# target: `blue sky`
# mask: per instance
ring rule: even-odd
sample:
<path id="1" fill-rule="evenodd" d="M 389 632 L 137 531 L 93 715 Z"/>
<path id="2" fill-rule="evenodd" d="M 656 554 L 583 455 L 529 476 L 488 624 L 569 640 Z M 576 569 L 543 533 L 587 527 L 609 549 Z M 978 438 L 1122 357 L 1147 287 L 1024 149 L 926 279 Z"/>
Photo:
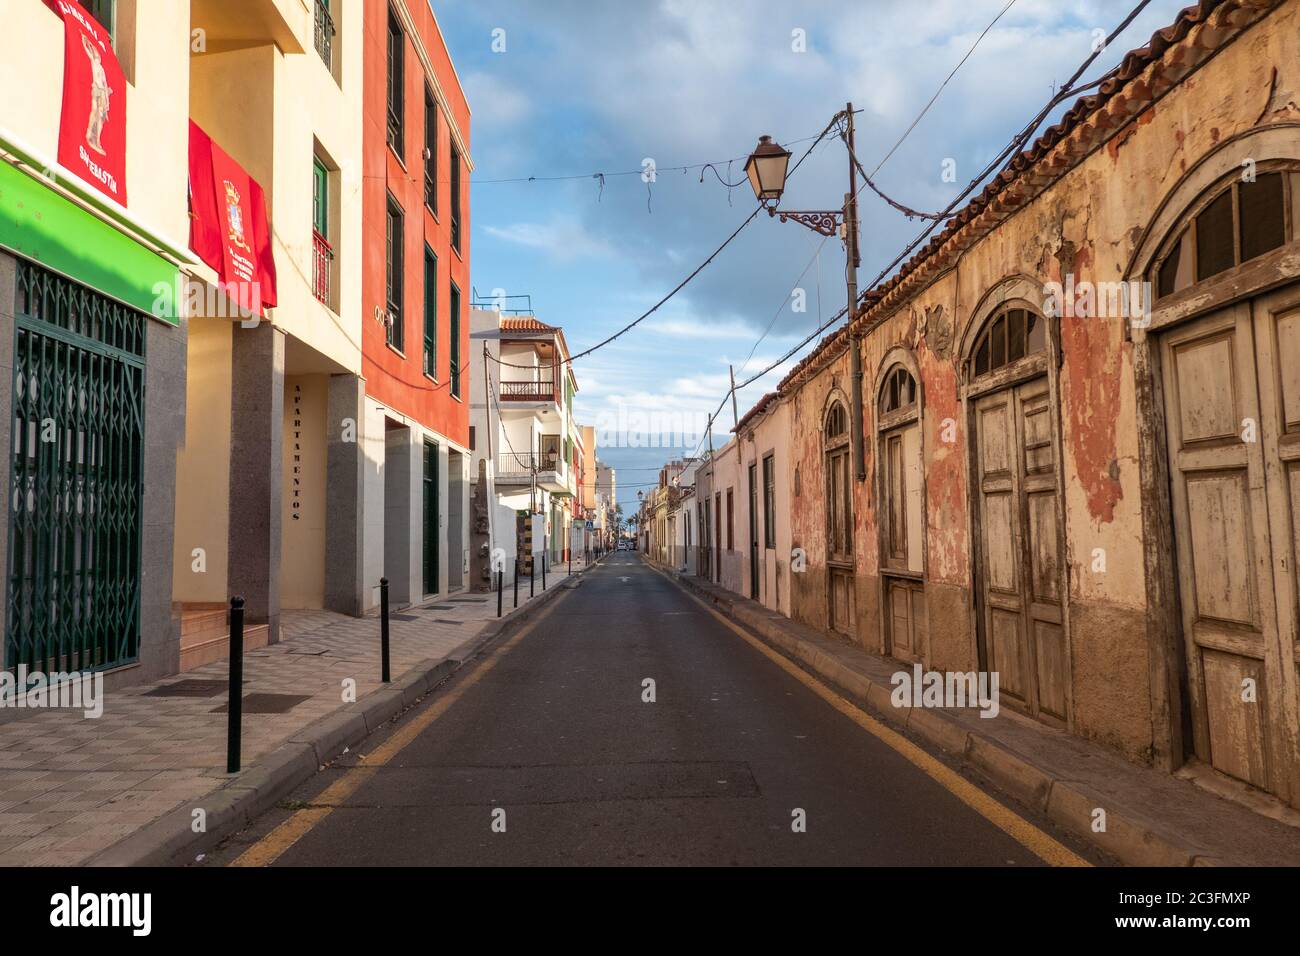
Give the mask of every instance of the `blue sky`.
<path id="1" fill-rule="evenodd" d="M 729 190 L 709 171 L 666 171 L 668 167 L 714 162 L 723 180 L 743 180 L 743 159 L 766 132 L 798 155 L 850 99 L 856 108 L 858 157 L 873 171 L 1007 0 L 857 0 L 837 3 L 770 0 L 614 2 L 449 0 L 432 3 L 472 108 L 472 282 L 479 293 L 529 294 L 538 318 L 562 326 L 574 352 L 595 343 L 637 316 L 689 274 L 754 209 L 748 184 Z M 691 424 L 714 411 L 727 392 L 729 362 L 747 377 L 775 360 L 845 304 L 842 243 L 761 215 L 692 283 L 634 331 L 577 364 L 579 419 L 591 424 L 654 411 Z M 940 210 L 1011 139 L 1090 53 L 1095 35 L 1108 35 L 1137 0 L 1016 0 L 875 178 L 883 190 L 915 209 Z M 793 209 L 838 208 L 846 188 L 846 152 L 838 139 L 827 137 L 792 179 L 781 205 Z M 862 287 L 922 229 L 871 195 L 862 193 Z M 618 469 L 619 497 L 626 511 L 663 461 L 684 451 L 661 448 L 606 448 L 598 454 Z M 1172 20 L 1185 0 L 1154 0 L 1083 78 L 1093 79 Z M 740 392 L 740 414 L 776 383 L 788 363 Z M 645 184 L 638 173 L 647 157 L 659 168 L 655 183 Z M 568 180 L 494 184 L 490 180 L 573 175 Z M 942 181 L 944 161 L 955 161 L 957 183 Z M 792 310 L 794 288 L 804 289 L 806 312 Z M 715 443 L 721 446 L 732 419 L 727 407 Z M 803 31 L 805 50 L 796 52 L 795 30 Z"/>

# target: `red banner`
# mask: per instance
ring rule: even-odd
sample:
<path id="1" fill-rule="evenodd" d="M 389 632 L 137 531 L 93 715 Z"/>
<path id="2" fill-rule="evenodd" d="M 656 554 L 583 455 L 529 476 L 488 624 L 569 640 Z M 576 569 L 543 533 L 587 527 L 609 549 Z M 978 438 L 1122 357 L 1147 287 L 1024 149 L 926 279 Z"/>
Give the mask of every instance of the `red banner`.
<path id="1" fill-rule="evenodd" d="M 126 124 L 127 88 L 124 75 L 116 57 L 108 31 L 75 0 L 45 0 L 51 9 L 62 18 L 65 28 L 64 81 L 58 152 L 59 164 L 98 189 L 121 205 L 126 207 Z"/>
<path id="2" fill-rule="evenodd" d="M 250 314 L 260 314 L 263 308 L 276 305 L 276 275 L 264 194 L 260 185 L 192 120 L 189 129 L 189 157 L 191 217 L 190 248 L 217 272 L 225 292 Z"/>

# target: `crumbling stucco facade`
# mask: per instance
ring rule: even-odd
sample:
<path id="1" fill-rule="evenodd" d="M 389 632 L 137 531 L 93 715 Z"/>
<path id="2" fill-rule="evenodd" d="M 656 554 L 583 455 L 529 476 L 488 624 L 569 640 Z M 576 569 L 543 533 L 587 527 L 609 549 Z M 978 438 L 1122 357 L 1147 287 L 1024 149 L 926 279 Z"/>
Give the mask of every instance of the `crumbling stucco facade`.
<path id="1" fill-rule="evenodd" d="M 1193 375 L 1174 399 L 1179 330 L 1269 294 L 1282 407 L 1290 411 L 1288 386 L 1300 364 L 1300 335 L 1289 337 L 1290 311 L 1300 291 L 1300 1 L 1228 0 L 1191 7 L 1017 160 L 889 282 L 868 295 L 849 328 L 829 337 L 785 379 L 762 417 L 788 429 L 788 453 L 781 457 L 790 549 L 802 558 L 779 608 L 802 623 L 843 633 L 870 651 L 915 660 L 935 670 L 1017 669 L 1025 700 L 1010 706 L 1137 761 L 1172 769 L 1194 758 L 1298 805 L 1295 614 L 1256 609 L 1260 634 L 1276 633 L 1277 654 L 1237 646 L 1190 643 L 1198 599 L 1211 619 L 1195 549 L 1244 547 L 1228 561 L 1250 563 L 1262 538 L 1246 529 L 1235 539 L 1230 500 L 1215 519 L 1198 515 L 1195 495 L 1179 509 L 1183 450 L 1170 450 L 1169 414 L 1187 431 L 1217 413 L 1190 406 Z M 836 535 L 833 418 L 852 393 L 849 348 L 861 349 L 865 475 L 850 480 L 851 592 L 837 595 L 831 541 Z M 1178 279 L 1162 291 L 1160 272 L 1193 219 L 1207 244 L 1196 253 L 1198 270 L 1210 270 L 1210 201 L 1233 195 L 1236 260 L 1216 275 Z M 1282 242 L 1247 260 L 1259 240 L 1246 237 L 1248 216 L 1273 222 L 1261 189 L 1233 192 L 1245 171 L 1276 174 L 1285 207 Z M 1146 310 L 1114 308 L 1103 283 L 1153 282 Z M 1272 711 L 1249 710 L 1221 692 L 1256 679 L 1272 694 Z M 1273 571 L 1273 594 L 1293 593 L 1294 541 L 1288 541 Z M 1245 376 L 1204 397 L 1229 408 Z M 724 583 L 745 594 L 747 574 L 724 561 Z M 1287 470 L 1291 416 L 1282 414 L 1279 462 Z M 904 392 L 887 397 L 894 368 Z M 728 466 L 739 489 L 744 468 Z M 1227 431 L 1209 444 L 1233 445 Z"/>

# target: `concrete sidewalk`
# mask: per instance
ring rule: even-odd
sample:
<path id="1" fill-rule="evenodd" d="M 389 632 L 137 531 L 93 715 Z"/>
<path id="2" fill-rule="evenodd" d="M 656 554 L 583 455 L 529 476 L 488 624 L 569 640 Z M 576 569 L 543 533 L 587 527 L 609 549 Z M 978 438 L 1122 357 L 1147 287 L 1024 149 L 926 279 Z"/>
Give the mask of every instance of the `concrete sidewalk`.
<path id="1" fill-rule="evenodd" d="M 463 592 L 390 614 L 391 685 L 380 682 L 380 625 L 377 617 L 355 618 L 324 611 L 284 611 L 282 642 L 245 653 L 241 772 L 226 774 L 228 667 L 224 661 L 106 696 L 101 718 L 87 720 L 80 711 L 46 710 L 0 725 L 0 865 L 129 865 L 189 859 L 266 809 L 347 748 L 352 747 L 434 687 L 505 627 L 526 617 L 576 584 L 582 570 L 575 560 L 572 582 L 564 567 L 548 573 L 545 593 L 538 578 L 535 597 L 529 601 L 527 581 L 521 582 L 518 610 L 512 610 L 513 591 L 504 591 L 504 617 L 496 619 L 496 594 Z M 355 680 L 355 703 L 343 702 L 344 680 Z"/>
<path id="2" fill-rule="evenodd" d="M 892 674 L 912 667 L 872 654 L 773 612 L 760 604 L 695 577 L 659 567 L 662 572 L 859 705 L 927 745 L 945 752 L 964 768 L 1126 864 L 1153 866 L 1300 866 L 1300 828 L 1256 813 L 1241 803 L 1220 797 L 1185 779 L 1128 763 L 1088 741 L 1044 726 L 1003 708 L 996 718 L 980 718 L 976 710 L 894 707 Z M 1098 809 L 1105 811 L 1105 831 L 1093 830 Z M 1295 818 L 1293 812 L 1278 809 L 1281 816 Z"/>

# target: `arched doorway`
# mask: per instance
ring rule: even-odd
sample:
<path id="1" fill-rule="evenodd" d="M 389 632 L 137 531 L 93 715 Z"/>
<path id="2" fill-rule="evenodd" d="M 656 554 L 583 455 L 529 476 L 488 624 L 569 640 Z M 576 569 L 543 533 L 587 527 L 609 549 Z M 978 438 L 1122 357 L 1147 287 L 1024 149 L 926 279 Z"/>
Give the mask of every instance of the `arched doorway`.
<path id="1" fill-rule="evenodd" d="M 1197 163 L 1171 192 L 1139 245 L 1130 276 L 1150 283 L 1154 307 L 1133 328 L 1139 411 L 1152 427 L 1142 429 L 1143 472 L 1154 477 L 1144 490 L 1144 537 L 1166 547 L 1147 550 L 1148 598 L 1158 632 L 1164 624 L 1175 643 L 1164 651 L 1181 672 L 1179 684 L 1167 691 L 1171 702 L 1184 690 L 1185 707 L 1171 710 L 1171 741 L 1186 755 L 1300 806 L 1300 595 L 1295 568 L 1300 504 L 1300 277 L 1293 262 L 1299 245 L 1300 129 L 1289 127 L 1251 134 Z M 1184 740 L 1177 722 L 1185 711 L 1191 732 Z M 1242 155 L 1253 157 L 1246 168 L 1238 164 Z"/>
<path id="2" fill-rule="evenodd" d="M 924 661 L 928 653 L 924 583 L 925 513 L 921 439 L 921 394 L 915 362 L 905 349 L 895 349 L 886 356 L 876 383 L 877 490 L 882 596 L 882 630 L 885 652 L 904 661 Z"/>
<path id="3" fill-rule="evenodd" d="M 823 440 L 826 487 L 828 598 L 828 628 L 849 638 L 853 635 L 854 581 L 852 483 L 849 418 L 846 404 L 839 396 L 831 400 L 823 419 Z"/>
<path id="4" fill-rule="evenodd" d="M 963 357 L 964 392 L 969 421 L 977 637 L 982 669 L 999 673 L 1001 701 L 1042 721 L 1064 727 L 1070 719 L 1070 692 L 1064 532 L 1054 354 L 1058 354 L 1054 331 L 1031 299 L 1042 287 L 1019 278 L 988 294 L 976 315 Z"/>

